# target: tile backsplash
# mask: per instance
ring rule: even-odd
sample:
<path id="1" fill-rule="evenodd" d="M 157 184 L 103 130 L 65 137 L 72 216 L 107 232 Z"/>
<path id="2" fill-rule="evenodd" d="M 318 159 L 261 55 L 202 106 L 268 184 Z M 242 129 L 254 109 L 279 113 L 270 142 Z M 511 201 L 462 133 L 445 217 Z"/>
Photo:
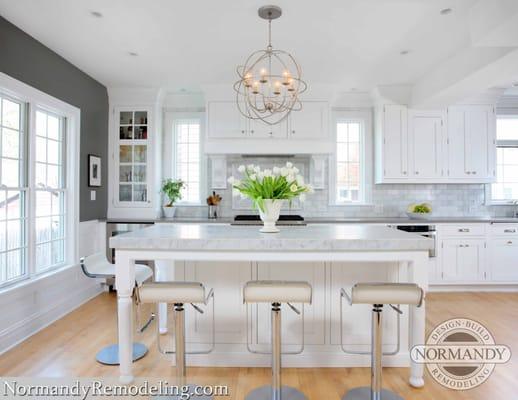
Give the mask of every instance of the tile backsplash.
<path id="1" fill-rule="evenodd" d="M 293 204 L 292 209 L 284 211 L 303 215 L 307 217 L 396 217 L 405 216 L 406 207 L 411 203 L 426 202 L 431 203 L 435 216 L 511 216 L 514 210 L 513 206 L 485 206 L 485 184 L 384 184 L 372 186 L 372 204 L 340 206 L 330 205 L 328 185 L 323 189 L 316 190 L 314 194 L 308 195 L 306 202 Z M 227 176 L 238 176 L 237 167 L 242 164 L 254 164 L 259 165 L 263 168 L 270 168 L 275 165 L 282 166 L 288 160 L 300 169 L 306 180 L 310 182 L 311 156 L 277 157 L 244 157 L 231 155 L 227 157 Z M 233 197 L 230 187 L 225 190 L 221 189 L 216 190 L 223 198 L 219 211 L 220 217 L 231 217 L 236 214 L 253 213 L 250 202 Z M 186 206 L 177 208 L 177 217 L 207 217 L 207 206 Z M 209 181 L 207 193 L 213 192 Z"/>

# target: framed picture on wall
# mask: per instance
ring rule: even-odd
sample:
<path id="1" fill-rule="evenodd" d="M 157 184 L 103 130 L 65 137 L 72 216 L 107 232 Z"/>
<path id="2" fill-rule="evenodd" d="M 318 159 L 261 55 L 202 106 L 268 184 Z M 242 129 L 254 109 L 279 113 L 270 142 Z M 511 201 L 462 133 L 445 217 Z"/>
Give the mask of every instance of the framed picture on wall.
<path id="1" fill-rule="evenodd" d="M 88 158 L 88 169 L 89 173 L 88 180 L 88 185 L 91 187 L 101 187 L 101 158 L 98 156 L 89 153 Z"/>

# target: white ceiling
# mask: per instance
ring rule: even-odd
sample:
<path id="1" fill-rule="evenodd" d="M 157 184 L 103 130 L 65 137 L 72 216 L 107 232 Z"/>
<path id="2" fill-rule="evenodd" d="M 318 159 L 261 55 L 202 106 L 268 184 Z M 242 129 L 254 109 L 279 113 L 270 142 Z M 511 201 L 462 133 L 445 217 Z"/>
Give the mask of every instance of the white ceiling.
<path id="1" fill-rule="evenodd" d="M 0 0 L 0 14 L 87 73 L 109 87 L 163 87 L 173 90 L 197 90 L 204 84 L 232 83 L 236 78 L 235 68 L 251 52 L 266 46 L 267 23 L 257 17 L 257 8 L 266 2 L 255 0 L 147 0 Z M 278 0 L 274 3 L 282 7 L 284 14 L 281 19 L 273 22 L 273 45 L 291 52 L 302 66 L 304 79 L 310 84 L 335 84 L 341 90 L 359 89 L 366 90 L 381 84 L 414 83 L 463 49 L 470 46 L 468 13 L 475 0 L 290 0 Z M 451 7 L 454 12 L 443 16 L 439 11 Z M 102 18 L 92 17 L 92 10 L 103 14 Z M 401 50 L 410 50 L 409 55 L 400 55 Z M 129 51 L 138 53 L 137 57 L 130 56 Z"/>

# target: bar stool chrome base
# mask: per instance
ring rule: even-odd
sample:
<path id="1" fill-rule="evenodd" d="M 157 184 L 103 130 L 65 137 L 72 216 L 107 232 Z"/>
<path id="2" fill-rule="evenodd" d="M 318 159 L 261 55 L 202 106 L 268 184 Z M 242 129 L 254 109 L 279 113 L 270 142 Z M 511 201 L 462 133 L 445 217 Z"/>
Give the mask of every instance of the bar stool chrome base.
<path id="1" fill-rule="evenodd" d="M 201 400 L 213 400 L 213 396 L 201 395 L 195 395 L 195 388 L 202 385 L 190 384 L 184 385 L 178 385 L 183 391 L 177 395 L 162 395 L 150 397 L 155 400 L 182 400 L 186 399 L 187 393 L 192 395 L 192 399 Z"/>
<path id="2" fill-rule="evenodd" d="M 359 387 L 349 390 L 342 398 L 342 400 L 404 400 L 402 397 L 391 391 L 384 389 L 381 390 L 381 393 L 374 394 L 371 396 L 371 387 Z"/>
<path id="3" fill-rule="evenodd" d="M 114 344 L 105 347 L 98 352 L 96 356 L 96 359 L 99 363 L 107 365 L 119 365 L 119 344 Z M 148 348 L 144 344 L 140 343 L 133 343 L 133 352 L 132 356 L 134 361 L 138 360 L 144 357 L 148 353 Z"/>
<path id="4" fill-rule="evenodd" d="M 253 390 L 245 397 L 245 400 L 307 400 L 307 397 L 301 392 L 295 388 L 287 386 L 282 386 L 281 390 L 280 397 L 274 396 L 273 389 L 271 385 L 266 385 Z"/>

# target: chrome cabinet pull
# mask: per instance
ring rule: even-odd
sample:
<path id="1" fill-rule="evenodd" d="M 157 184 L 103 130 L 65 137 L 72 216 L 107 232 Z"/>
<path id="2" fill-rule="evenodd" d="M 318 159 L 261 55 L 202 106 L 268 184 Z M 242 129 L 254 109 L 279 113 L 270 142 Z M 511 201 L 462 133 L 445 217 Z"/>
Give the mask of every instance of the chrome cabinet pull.
<path id="1" fill-rule="evenodd" d="M 466 233 L 470 232 L 470 229 L 468 228 L 460 228 L 459 227 L 458 232 Z"/>
<path id="2" fill-rule="evenodd" d="M 516 233 L 516 229 L 506 229 L 505 228 L 504 233 Z"/>

